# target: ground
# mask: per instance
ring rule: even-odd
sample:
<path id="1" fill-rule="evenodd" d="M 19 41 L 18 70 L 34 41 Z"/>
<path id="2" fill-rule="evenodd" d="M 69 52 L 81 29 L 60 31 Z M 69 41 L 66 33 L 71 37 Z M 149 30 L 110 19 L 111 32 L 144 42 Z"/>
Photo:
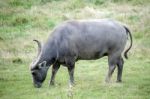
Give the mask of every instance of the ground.
<path id="1" fill-rule="evenodd" d="M 106 0 L 108 1 L 102 0 L 1 0 L 0 3 L 0 98 L 3 99 L 45 99 L 49 98 L 54 99 L 149 99 L 150 87 L 150 32 L 150 4 L 149 0 Z M 43 88 L 34 88 L 32 84 L 32 80 L 29 68 L 29 65 L 36 56 L 37 52 L 37 45 L 31 40 L 36 39 L 45 42 L 48 37 L 55 26 L 66 20 L 73 19 L 97 19 L 105 18 L 109 18 L 114 19 L 126 24 L 130 29 L 132 33 L 133 37 L 133 46 L 129 54 L 129 59 L 125 61 L 123 75 L 123 83 L 116 83 L 116 71 L 114 72 L 111 83 L 105 83 L 105 77 L 107 73 L 108 69 L 107 57 L 97 60 L 83 61 L 79 61 L 76 63 L 75 74 L 75 86 L 70 89 L 68 85 L 68 79 L 69 79 L 66 67 L 61 67 L 56 76 L 56 85 L 49 87 L 48 84 L 51 73 L 51 67 L 49 70 L 47 78 L 42 87 Z"/>

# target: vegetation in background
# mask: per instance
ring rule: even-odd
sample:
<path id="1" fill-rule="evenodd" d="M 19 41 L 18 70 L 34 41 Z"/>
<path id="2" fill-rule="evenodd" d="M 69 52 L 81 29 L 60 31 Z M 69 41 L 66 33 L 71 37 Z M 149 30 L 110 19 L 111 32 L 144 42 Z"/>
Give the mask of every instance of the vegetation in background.
<path id="1" fill-rule="evenodd" d="M 45 99 L 49 98 L 54 99 L 108 99 L 149 99 L 150 87 L 150 54 L 150 11 L 150 0 L 1 0 L 0 3 L 0 99 L 28 99 L 26 98 L 34 99 Z M 123 83 L 115 83 L 116 77 L 116 70 L 112 79 L 112 83 L 106 84 L 104 81 L 108 66 L 107 61 L 107 57 L 98 60 L 82 61 L 76 63 L 75 76 L 76 86 L 72 89 L 68 89 L 68 75 L 66 67 L 61 67 L 56 77 L 56 87 L 48 87 L 48 81 L 50 77 L 51 73 L 51 67 L 49 71 L 48 76 L 41 89 L 37 89 L 33 87 L 30 73 L 29 69 L 29 65 L 34 57 L 36 56 L 37 45 L 31 40 L 37 39 L 43 42 L 47 39 L 54 27 L 66 20 L 73 19 L 92 19 L 95 18 L 99 19 L 104 18 L 110 18 L 115 19 L 127 24 L 132 32 L 133 38 L 133 47 L 129 54 L 129 59 L 125 60 L 125 64 L 123 74 Z"/>

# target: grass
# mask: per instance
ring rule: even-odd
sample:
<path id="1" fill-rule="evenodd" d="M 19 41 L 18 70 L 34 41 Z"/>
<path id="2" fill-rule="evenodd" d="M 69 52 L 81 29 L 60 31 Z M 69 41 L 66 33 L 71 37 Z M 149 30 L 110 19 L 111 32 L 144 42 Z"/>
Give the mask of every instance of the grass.
<path id="1" fill-rule="evenodd" d="M 149 0 L 106 0 L 108 1 L 102 0 L 1 0 L 0 3 L 0 99 L 24 99 L 28 98 L 33 99 L 45 99 L 49 98 L 54 99 L 116 99 L 149 99 L 150 87 L 150 59 L 149 55 L 150 51 L 150 19 L 149 12 L 150 14 Z M 108 84 L 104 82 L 107 71 L 108 70 L 107 57 L 98 60 L 84 61 L 80 61 L 76 63 L 75 75 L 75 79 L 76 85 L 71 89 L 68 88 L 68 75 L 66 67 L 61 67 L 56 77 L 56 86 L 52 87 L 48 87 L 48 83 L 51 73 L 51 67 L 49 70 L 48 77 L 44 83 L 42 88 L 38 89 L 34 88 L 32 84 L 32 80 L 29 69 L 29 65 L 33 59 L 36 55 L 37 46 L 31 41 L 36 38 L 44 42 L 55 26 L 64 21 L 70 19 L 90 19 L 92 18 L 112 18 L 120 21 L 127 24 L 130 29 L 131 29 L 134 41 L 132 49 L 129 54 L 129 59 L 125 61 L 124 69 L 123 74 L 123 83 L 116 83 L 116 70 L 112 79 L 112 83 Z"/>

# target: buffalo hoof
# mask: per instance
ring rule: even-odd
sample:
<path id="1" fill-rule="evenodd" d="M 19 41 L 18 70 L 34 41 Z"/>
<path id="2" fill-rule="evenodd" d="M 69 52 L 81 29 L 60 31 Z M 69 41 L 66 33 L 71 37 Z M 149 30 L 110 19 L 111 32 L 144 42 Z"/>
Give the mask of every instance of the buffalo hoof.
<path id="1" fill-rule="evenodd" d="M 55 86 L 55 83 L 54 82 L 50 82 L 49 85 L 50 86 Z"/>
<path id="2" fill-rule="evenodd" d="M 110 83 L 111 82 L 110 79 L 106 78 L 105 81 L 106 83 Z"/>
<path id="3" fill-rule="evenodd" d="M 120 83 L 122 82 L 122 80 L 118 80 L 115 82 Z"/>

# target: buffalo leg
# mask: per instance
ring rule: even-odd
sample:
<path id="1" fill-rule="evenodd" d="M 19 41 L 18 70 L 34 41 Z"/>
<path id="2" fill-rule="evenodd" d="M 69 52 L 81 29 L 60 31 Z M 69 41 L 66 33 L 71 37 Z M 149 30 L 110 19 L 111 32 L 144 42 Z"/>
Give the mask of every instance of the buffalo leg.
<path id="1" fill-rule="evenodd" d="M 122 57 L 118 59 L 117 65 L 118 69 L 117 78 L 117 82 L 121 82 L 122 80 L 122 76 L 123 66 L 124 62 Z"/>
<path id="2" fill-rule="evenodd" d="M 110 82 L 111 77 L 116 67 L 116 58 L 112 57 L 108 57 L 109 68 L 108 73 L 106 77 L 106 81 L 105 79 L 106 82 Z"/>
<path id="3" fill-rule="evenodd" d="M 70 65 L 69 67 L 68 65 L 68 70 L 70 78 L 70 82 L 69 80 L 70 87 L 74 85 L 74 68 L 75 66 L 74 65 Z"/>
<path id="4" fill-rule="evenodd" d="M 110 67 L 109 68 L 107 76 L 105 81 L 108 82 L 110 82 L 111 77 L 114 71 L 116 66 L 113 64 L 108 66 Z"/>
<path id="5" fill-rule="evenodd" d="M 52 68 L 52 75 L 51 76 L 50 85 L 54 85 L 55 83 L 55 76 L 57 72 L 60 67 L 60 64 L 56 63 L 55 63 Z"/>

